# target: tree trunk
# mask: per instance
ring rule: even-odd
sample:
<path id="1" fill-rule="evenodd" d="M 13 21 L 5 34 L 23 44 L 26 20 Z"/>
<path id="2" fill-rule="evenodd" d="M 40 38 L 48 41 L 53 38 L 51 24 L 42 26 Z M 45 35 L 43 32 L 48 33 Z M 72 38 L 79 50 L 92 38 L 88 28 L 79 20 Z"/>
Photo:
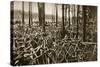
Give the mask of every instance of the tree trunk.
<path id="1" fill-rule="evenodd" d="M 64 4 L 62 4 L 62 39 L 65 35 L 65 31 L 64 22 Z"/>
<path id="2" fill-rule="evenodd" d="M 42 21 L 41 14 L 42 8 L 40 3 L 38 3 L 38 11 L 39 23 L 40 27 L 42 25 Z"/>
<path id="3" fill-rule="evenodd" d="M 70 26 L 70 4 L 69 6 L 68 14 L 69 20 L 69 28 Z"/>
<path id="4" fill-rule="evenodd" d="M 38 7 L 39 15 L 39 25 L 42 25 L 43 27 L 43 32 L 45 32 L 45 4 L 43 3 L 38 3 Z"/>
<path id="5" fill-rule="evenodd" d="M 81 6 L 77 5 L 77 32 L 76 37 L 78 40 L 78 34 L 79 34 L 78 30 L 79 26 L 79 7 Z"/>
<path id="6" fill-rule="evenodd" d="M 43 14 L 42 12 L 43 16 L 42 14 L 43 20 L 42 18 L 43 28 L 43 32 L 45 32 L 45 5 L 46 4 L 42 3 L 43 7 L 43 12 L 42 10 Z"/>
<path id="7" fill-rule="evenodd" d="M 54 19 L 54 7 L 52 7 L 52 24 L 55 20 Z"/>
<path id="8" fill-rule="evenodd" d="M 13 31 L 13 27 L 14 21 L 13 23 L 14 17 L 14 1 L 11 1 L 10 5 L 11 9 L 10 13 L 11 17 L 10 15 L 11 19 L 10 17 L 11 26 L 10 30 Z M 11 58 L 10 56 L 11 60 L 11 65 L 15 65 L 14 64 L 13 56 L 14 58 L 13 51 L 13 44 L 12 46 L 13 42 L 13 33 L 11 31 L 10 36 L 11 34 L 11 40 L 10 38 L 11 42 L 11 51 L 10 49 L 11 53 Z"/>
<path id="9" fill-rule="evenodd" d="M 22 24 L 24 27 L 24 0 L 22 3 Z"/>
<path id="10" fill-rule="evenodd" d="M 66 4 L 65 13 L 65 21 L 66 25 L 65 26 L 67 25 L 67 6 Z"/>
<path id="11" fill-rule="evenodd" d="M 56 28 L 58 25 L 57 26 L 58 23 L 58 14 L 57 3 L 56 6 Z"/>
<path id="12" fill-rule="evenodd" d="M 29 2 L 29 27 L 31 27 L 32 21 L 32 2 Z"/>
<path id="13" fill-rule="evenodd" d="M 76 15 L 75 17 L 75 14 L 76 10 L 75 12 L 75 4 L 74 7 L 74 13 L 73 11 L 74 15 L 74 19 L 73 20 L 75 25 L 76 20 L 75 22 Z"/>
<path id="14" fill-rule="evenodd" d="M 86 23 L 87 21 L 86 12 L 87 8 L 86 10 L 87 6 L 83 6 L 83 39 L 84 43 L 86 40 L 85 36 L 86 38 Z"/>

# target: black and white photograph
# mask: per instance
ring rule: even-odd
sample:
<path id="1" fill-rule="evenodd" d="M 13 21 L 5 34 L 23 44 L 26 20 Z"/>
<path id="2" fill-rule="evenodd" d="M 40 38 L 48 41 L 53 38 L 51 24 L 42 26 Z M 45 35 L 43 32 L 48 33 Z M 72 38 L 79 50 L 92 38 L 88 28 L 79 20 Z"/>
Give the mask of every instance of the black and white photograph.
<path id="1" fill-rule="evenodd" d="M 97 6 L 91 5 L 87 5 L 71 4 L 55 3 L 41 2 L 23 1 L 11 1 L 10 4 L 10 61 L 11 65 L 15 66 L 32 65 L 52 64 L 67 63 L 84 62 L 97 61 L 97 38 Z"/>

